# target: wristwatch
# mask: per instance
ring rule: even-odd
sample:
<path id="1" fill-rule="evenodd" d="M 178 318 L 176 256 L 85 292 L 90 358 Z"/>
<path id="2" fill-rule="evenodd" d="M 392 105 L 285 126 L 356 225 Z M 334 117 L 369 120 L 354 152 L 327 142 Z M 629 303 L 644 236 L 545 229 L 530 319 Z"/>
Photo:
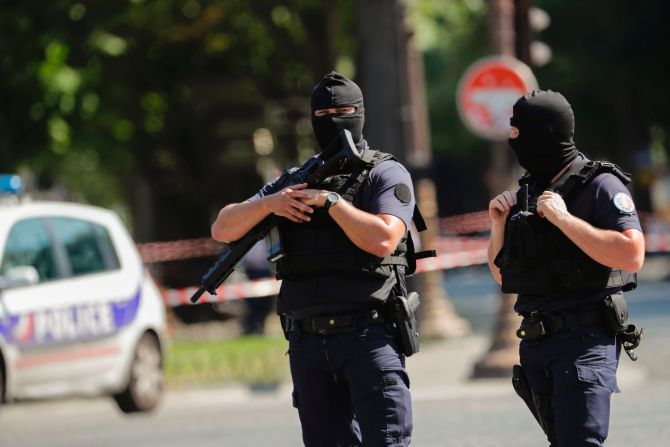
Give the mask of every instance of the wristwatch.
<path id="1" fill-rule="evenodd" d="M 323 206 L 323 209 L 327 211 L 330 207 L 334 205 L 339 201 L 341 197 L 338 193 L 332 192 L 328 192 L 326 199 Z"/>

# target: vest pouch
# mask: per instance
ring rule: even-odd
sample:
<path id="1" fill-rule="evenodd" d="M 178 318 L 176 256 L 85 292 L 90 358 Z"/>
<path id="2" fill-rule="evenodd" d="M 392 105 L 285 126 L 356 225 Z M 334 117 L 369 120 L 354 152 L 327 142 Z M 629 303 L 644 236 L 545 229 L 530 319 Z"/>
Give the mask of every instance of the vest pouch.
<path id="1" fill-rule="evenodd" d="M 540 233 L 536 227 L 538 223 L 533 223 L 532 220 L 536 220 L 538 218 L 533 215 L 528 216 L 522 215 L 517 219 L 516 231 L 521 251 L 526 259 L 536 259 L 542 256 L 542 242 Z"/>
<path id="2" fill-rule="evenodd" d="M 505 240 L 503 247 L 494 260 L 494 264 L 500 268 L 506 267 L 514 271 L 525 271 L 536 262 L 533 261 L 541 255 L 541 247 L 538 242 L 538 237 L 534 228 L 529 223 L 526 216 L 519 212 L 511 217 L 506 224 L 505 233 Z"/>
<path id="3" fill-rule="evenodd" d="M 520 249 L 518 241 L 515 237 L 516 231 L 516 225 L 508 224 L 505 231 L 505 241 L 502 248 L 498 253 L 494 259 L 494 265 L 501 269 L 506 268 L 515 268 L 521 258 L 519 253 Z"/>

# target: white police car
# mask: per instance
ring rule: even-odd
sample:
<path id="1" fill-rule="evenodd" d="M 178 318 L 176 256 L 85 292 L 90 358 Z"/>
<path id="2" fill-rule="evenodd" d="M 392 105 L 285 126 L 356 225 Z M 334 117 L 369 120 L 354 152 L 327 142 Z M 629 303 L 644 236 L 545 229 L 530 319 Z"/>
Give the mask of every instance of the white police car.
<path id="1" fill-rule="evenodd" d="M 14 195 L 20 188 L 20 178 L 16 176 L 0 176 L 0 397 L 3 401 L 51 397 L 69 394 L 105 394 L 113 396 L 121 409 L 126 413 L 152 410 L 160 400 L 163 382 L 162 364 L 166 330 L 165 308 L 155 284 L 146 271 L 134 243 L 119 218 L 112 211 L 85 205 L 57 202 L 22 202 Z"/>

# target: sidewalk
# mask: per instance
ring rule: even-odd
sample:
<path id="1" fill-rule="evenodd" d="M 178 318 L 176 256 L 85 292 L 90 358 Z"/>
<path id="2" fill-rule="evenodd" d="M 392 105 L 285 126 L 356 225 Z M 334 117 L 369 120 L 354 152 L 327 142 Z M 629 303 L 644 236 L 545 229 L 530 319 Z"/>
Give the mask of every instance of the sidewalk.
<path id="1" fill-rule="evenodd" d="M 413 400 L 483 399 L 493 397 L 516 396 L 511 384 L 511 371 L 509 378 L 480 379 L 472 379 L 471 375 L 474 364 L 485 354 L 490 344 L 489 336 L 481 334 L 471 334 L 461 337 L 424 343 L 420 352 L 407 359 L 407 369 L 410 380 Z M 290 402 L 292 387 L 289 376 L 275 390 L 251 390 L 248 386 L 236 385 L 213 389 L 191 390 L 187 393 L 190 400 L 235 404 L 248 403 L 252 400 L 257 401 L 281 399 Z M 623 353 L 617 375 L 620 388 L 627 391 L 644 382 L 648 376 L 648 370 L 640 363 L 631 361 Z M 184 394 L 176 392 L 183 398 Z"/>
<path id="2" fill-rule="evenodd" d="M 514 394 L 509 378 L 491 379 L 479 379 L 473 380 L 471 376 L 474 364 L 484 355 L 490 344 L 488 336 L 477 334 L 470 334 L 465 336 L 443 340 L 424 343 L 420 352 L 407 359 L 407 370 L 410 378 L 412 394 L 414 399 L 444 399 Z"/>
<path id="3" fill-rule="evenodd" d="M 463 337 L 433 342 L 425 344 L 419 353 L 407 360 L 407 369 L 410 377 L 413 399 L 424 399 L 477 398 L 510 395 L 515 395 L 511 382 L 511 368 L 509 378 L 481 379 L 471 379 L 474 364 L 486 354 L 490 344 L 489 335 L 473 334 Z M 630 361 L 626 355 L 622 353 L 617 378 L 621 389 L 630 389 L 646 380 L 648 372 L 642 364 Z"/>

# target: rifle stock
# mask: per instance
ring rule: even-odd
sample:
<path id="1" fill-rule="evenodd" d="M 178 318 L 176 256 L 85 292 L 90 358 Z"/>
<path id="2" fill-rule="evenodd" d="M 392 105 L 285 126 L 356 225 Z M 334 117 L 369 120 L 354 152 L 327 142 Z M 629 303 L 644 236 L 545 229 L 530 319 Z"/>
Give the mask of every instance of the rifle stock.
<path id="1" fill-rule="evenodd" d="M 324 180 L 341 167 L 348 160 L 360 158 L 349 131 L 343 129 L 338 135 L 320 154 L 305 161 L 301 167 L 285 176 L 286 178 L 268 192 L 274 193 L 289 186 L 306 182 L 310 188 L 318 187 Z M 204 292 L 208 292 L 212 295 L 216 295 L 216 290 L 225 279 L 233 272 L 236 265 L 255 244 L 266 236 L 279 221 L 279 216 L 272 214 L 262 220 L 240 239 L 228 245 L 202 277 L 200 287 L 189 299 L 195 304 Z"/>

